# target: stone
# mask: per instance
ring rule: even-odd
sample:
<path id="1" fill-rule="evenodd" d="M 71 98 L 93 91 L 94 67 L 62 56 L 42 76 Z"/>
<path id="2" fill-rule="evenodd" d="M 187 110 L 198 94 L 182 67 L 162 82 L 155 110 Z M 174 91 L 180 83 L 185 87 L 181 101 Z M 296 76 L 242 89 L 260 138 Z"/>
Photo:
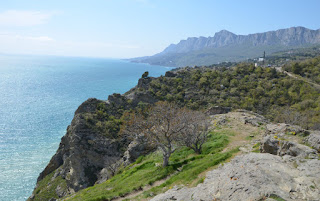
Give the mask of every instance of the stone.
<path id="1" fill-rule="evenodd" d="M 156 147 L 151 145 L 146 139 L 146 138 L 142 136 L 139 136 L 133 140 L 129 145 L 127 149 L 124 154 L 122 159 L 125 166 L 129 165 L 130 164 L 136 160 L 139 157 L 143 155 L 145 155 L 151 152 L 156 150 Z"/>
<path id="2" fill-rule="evenodd" d="M 268 153 L 281 156 L 288 155 L 295 157 L 306 158 L 318 158 L 317 151 L 307 146 L 294 142 L 282 140 L 275 139 L 274 136 L 276 135 L 269 135 L 265 137 L 264 137 L 261 143 L 260 150 L 261 153 Z"/>
<path id="3" fill-rule="evenodd" d="M 313 131 L 305 140 L 306 143 L 315 149 L 320 153 L 320 131 Z"/>
<path id="4" fill-rule="evenodd" d="M 279 140 L 273 139 L 272 136 L 268 136 L 264 137 L 261 143 L 260 150 L 261 153 L 269 153 L 275 155 L 277 155 L 280 147 L 279 144 L 280 143 Z"/>
<path id="5" fill-rule="evenodd" d="M 266 135 L 273 134 L 288 134 L 297 135 L 306 136 L 310 133 L 308 131 L 304 129 L 299 126 L 295 125 L 293 125 L 282 123 L 275 124 L 271 123 L 266 125 Z"/>
<path id="6" fill-rule="evenodd" d="M 173 188 L 162 194 L 158 195 L 151 200 L 156 201 L 161 201 L 174 199 L 179 200 L 193 200 L 197 201 L 228 200 L 232 201 L 245 200 L 263 200 L 275 197 L 290 201 L 295 200 L 318 200 L 320 191 L 319 187 L 320 183 L 320 179 L 318 175 L 320 174 L 320 160 L 306 160 L 306 162 L 299 164 L 297 168 L 293 168 L 293 163 L 284 160 L 279 156 L 268 154 L 251 153 L 244 155 L 238 156 L 228 163 L 218 168 L 207 173 L 204 183 L 200 184 L 196 187 L 192 188 Z"/>

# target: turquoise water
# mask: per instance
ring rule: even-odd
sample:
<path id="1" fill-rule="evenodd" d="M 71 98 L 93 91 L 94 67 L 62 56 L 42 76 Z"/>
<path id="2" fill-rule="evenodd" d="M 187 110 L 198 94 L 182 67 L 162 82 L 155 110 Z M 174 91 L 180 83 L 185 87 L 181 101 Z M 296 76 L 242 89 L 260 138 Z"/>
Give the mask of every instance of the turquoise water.
<path id="1" fill-rule="evenodd" d="M 31 194 L 39 174 L 44 168 L 58 147 L 61 138 L 64 134 L 73 117 L 74 112 L 81 103 L 91 97 L 106 99 L 112 93 L 123 93 L 136 85 L 143 72 L 148 71 L 150 76 L 160 76 L 171 68 L 141 64 L 137 64 L 119 60 L 84 58 L 52 57 L 17 56 L 0 55 L 0 170 L 0 201 L 26 200 Z"/>

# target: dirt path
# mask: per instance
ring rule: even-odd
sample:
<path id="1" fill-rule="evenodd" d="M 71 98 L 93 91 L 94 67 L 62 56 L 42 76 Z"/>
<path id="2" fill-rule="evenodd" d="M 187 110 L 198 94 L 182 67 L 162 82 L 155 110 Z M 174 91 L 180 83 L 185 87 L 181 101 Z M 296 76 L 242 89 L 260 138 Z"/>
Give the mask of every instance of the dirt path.
<path id="1" fill-rule="evenodd" d="M 244 117 L 244 113 L 240 112 L 232 112 L 225 114 L 225 115 L 228 120 L 227 128 L 224 128 L 235 134 L 230 136 L 230 142 L 227 147 L 222 152 L 226 152 L 231 150 L 237 147 L 247 147 L 248 151 L 250 151 L 250 149 L 253 145 L 252 140 L 260 138 L 264 132 L 261 128 L 254 126 L 250 124 L 245 124 L 244 122 L 244 118 L 250 116 L 250 114 L 246 114 Z M 241 151 L 244 150 L 243 148 Z"/>
<path id="2" fill-rule="evenodd" d="M 310 84 L 314 86 L 316 88 L 320 90 L 320 85 L 316 83 L 315 83 L 309 79 L 307 78 L 302 77 L 293 73 L 288 72 L 283 70 L 282 67 L 275 67 L 276 70 L 280 72 L 282 72 L 295 79 L 297 79 Z"/>
<path id="3" fill-rule="evenodd" d="M 168 177 L 161 180 L 159 180 L 155 182 L 151 185 L 146 186 L 141 189 L 137 191 L 132 192 L 123 197 L 119 197 L 114 199 L 112 199 L 112 201 L 116 201 L 129 200 L 132 198 L 134 198 L 140 195 L 144 192 L 149 190 L 154 187 L 158 186 L 162 184 L 169 179 L 173 175 L 168 176 Z"/>

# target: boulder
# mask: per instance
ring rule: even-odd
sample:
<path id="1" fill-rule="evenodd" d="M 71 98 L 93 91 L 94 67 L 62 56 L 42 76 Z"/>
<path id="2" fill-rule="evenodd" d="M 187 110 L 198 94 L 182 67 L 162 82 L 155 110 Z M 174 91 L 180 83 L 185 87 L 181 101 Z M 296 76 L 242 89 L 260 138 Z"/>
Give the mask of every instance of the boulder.
<path id="1" fill-rule="evenodd" d="M 306 143 L 315 149 L 319 152 L 320 152 L 320 131 L 313 131 L 305 140 Z"/>
<path id="2" fill-rule="evenodd" d="M 281 156 L 288 155 L 295 157 L 304 158 L 318 158 L 317 151 L 307 146 L 294 142 L 282 140 L 275 138 L 275 135 L 269 135 L 265 137 L 264 137 L 261 143 L 260 150 L 261 153 L 268 153 Z"/>
<path id="3" fill-rule="evenodd" d="M 308 131 L 304 129 L 299 126 L 295 125 L 293 125 L 282 123 L 275 124 L 271 123 L 266 125 L 266 135 L 273 134 L 288 134 L 297 135 L 306 136 L 310 133 Z"/>
<path id="4" fill-rule="evenodd" d="M 280 147 L 280 141 L 273 138 L 271 137 L 273 136 L 267 136 L 265 137 L 264 137 L 261 143 L 260 150 L 261 153 L 269 153 L 274 155 L 278 155 Z"/>
<path id="5" fill-rule="evenodd" d="M 126 166 L 130 164 L 135 161 L 136 161 L 137 158 L 143 155 L 145 155 L 155 150 L 157 148 L 149 143 L 148 142 L 145 137 L 141 136 L 139 136 L 133 140 L 129 145 L 127 149 L 124 153 L 122 160 L 124 165 Z"/>

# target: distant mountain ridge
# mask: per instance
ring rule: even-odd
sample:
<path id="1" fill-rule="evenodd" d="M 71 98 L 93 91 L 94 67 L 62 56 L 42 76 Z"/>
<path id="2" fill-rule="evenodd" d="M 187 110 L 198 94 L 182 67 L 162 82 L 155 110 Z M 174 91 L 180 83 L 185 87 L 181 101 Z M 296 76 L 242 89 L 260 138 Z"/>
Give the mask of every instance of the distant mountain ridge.
<path id="1" fill-rule="evenodd" d="M 131 61 L 136 62 L 148 63 L 152 64 L 170 66 L 202 65 L 208 65 L 224 61 L 237 61 L 259 56 L 264 51 L 271 53 L 278 51 L 308 46 L 316 44 L 320 44 L 320 29 L 313 30 L 303 27 L 293 27 L 285 29 L 280 29 L 275 31 L 271 31 L 246 35 L 237 35 L 226 30 L 219 31 L 212 37 L 191 37 L 181 41 L 177 44 L 171 44 L 162 52 L 150 57 L 143 57 L 131 59 Z"/>

